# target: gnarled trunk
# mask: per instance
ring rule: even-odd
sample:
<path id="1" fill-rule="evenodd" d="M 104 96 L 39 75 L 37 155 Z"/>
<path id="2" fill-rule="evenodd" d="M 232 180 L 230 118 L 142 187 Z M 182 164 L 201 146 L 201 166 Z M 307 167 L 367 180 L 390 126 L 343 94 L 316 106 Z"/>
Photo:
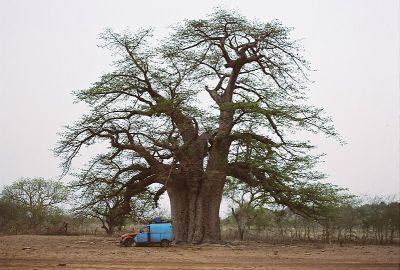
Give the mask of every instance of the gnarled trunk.
<path id="1" fill-rule="evenodd" d="M 222 195 L 223 184 L 218 187 L 215 185 L 205 185 L 201 187 L 200 191 L 196 194 L 182 192 L 182 189 L 178 190 L 176 187 L 172 188 L 168 188 L 168 193 L 170 198 L 172 221 L 175 239 L 176 243 L 196 243 L 211 242 L 213 243 L 221 241 L 220 224 L 219 212 Z"/>
<path id="2" fill-rule="evenodd" d="M 170 198 L 171 210 L 175 240 L 178 243 L 182 242 L 191 243 L 218 243 L 222 241 L 221 237 L 219 212 L 226 176 L 225 170 L 227 162 L 227 156 L 229 144 L 217 144 L 214 147 L 208 160 L 207 168 L 203 170 L 201 162 L 184 172 L 182 172 L 170 182 L 167 183 L 167 191 Z M 183 168 L 190 168 L 186 164 Z"/>
<path id="3" fill-rule="evenodd" d="M 173 183 L 169 184 L 167 190 L 169 197 L 170 201 L 172 222 L 175 240 L 176 243 L 187 242 L 188 232 L 188 216 L 189 208 L 187 207 L 188 203 L 188 199 L 187 188 L 185 184 L 181 182 L 179 183 Z"/>
<path id="4" fill-rule="evenodd" d="M 195 229 L 193 237 L 191 240 L 192 243 L 202 243 L 206 242 L 211 243 L 216 243 L 221 242 L 220 221 L 219 213 L 225 179 L 225 175 L 221 175 L 221 173 L 210 173 L 208 172 L 206 177 L 203 182 L 197 198 L 196 208 Z"/>

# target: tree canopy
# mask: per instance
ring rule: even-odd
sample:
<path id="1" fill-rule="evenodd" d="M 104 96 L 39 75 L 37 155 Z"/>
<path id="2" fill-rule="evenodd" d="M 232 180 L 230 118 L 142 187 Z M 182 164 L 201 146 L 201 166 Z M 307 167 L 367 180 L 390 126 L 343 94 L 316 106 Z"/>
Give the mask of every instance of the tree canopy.
<path id="1" fill-rule="evenodd" d="M 39 225 L 43 222 L 47 215 L 54 210 L 58 210 L 57 205 L 67 202 L 69 195 L 68 189 L 60 182 L 49 180 L 42 178 L 22 178 L 9 185 L 4 187 L 1 194 L 2 199 L 13 203 L 16 207 L 15 209 L 21 208 L 26 210 L 30 218 L 30 222 L 33 229 L 37 230 Z"/>
<path id="2" fill-rule="evenodd" d="M 120 193 L 124 196 L 125 210 L 129 211 L 130 198 L 154 184 L 160 184 L 155 198 L 167 190 L 170 200 L 174 231 L 177 242 L 220 242 L 219 209 L 225 182 L 229 175 L 251 186 L 258 187 L 267 195 L 277 202 L 308 215 L 318 214 L 319 209 L 329 198 L 320 191 L 327 187 L 316 182 L 324 176 L 313 169 L 320 156 L 310 154 L 313 147 L 304 134 L 320 132 L 328 136 L 338 136 L 330 120 L 321 109 L 307 104 L 307 90 L 309 65 L 302 55 L 302 49 L 298 41 L 291 38 L 291 29 L 284 26 L 278 21 L 265 22 L 250 20 L 235 12 L 218 8 L 205 19 L 184 21 L 173 28 L 171 34 L 162 41 L 154 42 L 151 29 L 143 29 L 134 33 L 116 33 L 108 29 L 101 36 L 104 47 L 110 49 L 115 55 L 114 70 L 105 74 L 89 88 L 75 92 L 77 100 L 90 105 L 91 111 L 63 132 L 56 150 L 57 154 L 63 157 L 63 166 L 66 173 L 70 168 L 71 162 L 84 147 L 106 142 L 109 150 L 95 157 L 84 171 L 91 172 L 96 171 L 97 177 L 106 179 L 109 185 L 119 184 Z M 338 191 L 334 186 L 328 186 L 333 193 Z"/>

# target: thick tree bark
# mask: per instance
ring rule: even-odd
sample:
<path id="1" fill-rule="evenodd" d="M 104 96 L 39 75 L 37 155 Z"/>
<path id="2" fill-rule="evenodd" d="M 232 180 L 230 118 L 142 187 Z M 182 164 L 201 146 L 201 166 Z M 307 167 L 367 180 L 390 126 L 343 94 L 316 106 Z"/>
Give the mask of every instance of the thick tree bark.
<path id="1" fill-rule="evenodd" d="M 167 190 L 169 197 L 170 201 L 172 222 L 175 240 L 176 243 L 187 242 L 188 232 L 188 212 L 189 208 L 187 206 L 188 201 L 187 198 L 187 189 L 184 183 L 175 183 L 168 184 Z"/>
<path id="2" fill-rule="evenodd" d="M 171 212 L 173 223 L 173 228 L 175 235 L 175 241 L 178 243 L 182 242 L 189 243 L 218 243 L 222 241 L 221 236 L 219 211 L 222 198 L 223 190 L 226 179 L 226 171 L 229 142 L 228 140 L 219 140 L 214 144 L 208 160 L 207 166 L 204 171 L 203 164 L 204 154 L 201 158 L 201 162 L 198 158 L 191 158 L 190 162 L 181 164 L 181 170 L 177 176 L 175 175 L 167 184 L 167 189 L 171 205 Z"/>
<path id="3" fill-rule="evenodd" d="M 208 172 L 206 177 L 201 187 L 201 189 L 197 198 L 196 208 L 195 231 L 191 242 L 196 243 L 218 243 L 222 241 L 221 237 L 219 211 L 222 198 L 223 188 L 225 181 L 225 176 L 218 172 Z"/>
<path id="4" fill-rule="evenodd" d="M 186 181 L 169 185 L 167 189 L 170 200 L 173 229 L 176 243 L 191 243 L 214 242 L 221 242 L 219 213 L 220 205 L 222 198 L 222 191 L 224 182 L 220 181 L 216 181 L 212 183 L 204 179 L 201 179 L 201 186 L 197 192 L 190 191 Z"/>

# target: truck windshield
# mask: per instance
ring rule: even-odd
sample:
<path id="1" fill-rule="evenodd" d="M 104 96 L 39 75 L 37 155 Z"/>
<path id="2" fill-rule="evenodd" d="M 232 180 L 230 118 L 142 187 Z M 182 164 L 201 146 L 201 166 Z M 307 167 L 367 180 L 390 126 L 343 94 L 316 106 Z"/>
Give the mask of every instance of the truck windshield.
<path id="1" fill-rule="evenodd" d="M 140 229 L 140 232 L 143 233 L 149 232 L 149 231 L 148 227 L 144 227 Z"/>

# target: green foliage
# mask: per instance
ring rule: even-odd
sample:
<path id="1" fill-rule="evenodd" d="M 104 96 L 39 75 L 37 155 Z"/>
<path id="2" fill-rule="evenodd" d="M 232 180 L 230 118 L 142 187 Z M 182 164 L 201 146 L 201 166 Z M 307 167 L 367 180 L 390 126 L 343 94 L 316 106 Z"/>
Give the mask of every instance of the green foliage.
<path id="1" fill-rule="evenodd" d="M 8 232 L 15 233 L 26 230 L 30 223 L 29 220 L 29 214 L 27 210 L 22 206 L 0 196 L 0 232 Z"/>
<path id="2" fill-rule="evenodd" d="M 341 207 L 349 204 L 349 200 L 355 196 L 344 193 L 345 190 L 334 185 L 305 180 L 301 181 L 283 181 L 278 184 L 272 183 L 276 187 L 272 189 L 270 185 L 262 185 L 250 186 L 234 178 L 229 178 L 226 183 L 224 194 L 235 206 L 241 208 L 245 205 L 251 208 L 267 207 L 274 208 L 278 205 L 288 206 L 294 212 L 298 214 L 312 219 L 321 223 L 328 222 L 333 219 L 338 215 L 337 211 Z"/>
<path id="3" fill-rule="evenodd" d="M 38 178 L 22 178 L 7 186 L 5 186 L 1 193 L 0 202 L 1 213 L 0 218 L 0 231 L 13 233 L 30 232 L 46 232 L 46 228 L 57 225 L 65 218 L 64 211 L 60 208 L 60 204 L 68 202 L 69 196 L 69 190 L 60 182 Z"/>
<path id="4" fill-rule="evenodd" d="M 42 178 L 22 178 L 9 185 L 10 186 L 5 186 L 2 192 L 2 196 L 5 198 L 29 208 L 30 209 L 51 207 L 63 202 L 65 202 L 68 198 L 68 189 L 60 182 L 50 180 L 46 180 Z"/>
<path id="5" fill-rule="evenodd" d="M 14 206 L 17 212 L 25 212 L 25 214 L 29 219 L 29 225 L 35 230 L 40 230 L 40 227 L 44 225 L 48 216 L 59 210 L 58 207 L 59 204 L 67 202 L 69 194 L 68 189 L 60 182 L 50 180 L 46 180 L 42 178 L 35 178 L 31 179 L 27 178 L 23 178 L 16 181 L 9 186 L 5 186 L 2 192 L 2 198 L 4 202 L 7 202 Z"/>
<path id="6" fill-rule="evenodd" d="M 279 225 L 287 214 L 287 211 L 277 209 L 283 206 L 287 206 L 291 213 L 295 213 L 293 220 L 294 224 L 304 220 L 309 220 L 325 226 L 331 226 L 331 223 L 338 222 L 345 217 L 346 210 L 350 205 L 350 200 L 354 196 L 344 194 L 342 189 L 329 184 L 324 184 L 317 182 L 297 182 L 298 186 L 293 186 L 293 181 L 290 182 L 290 186 L 281 185 L 281 188 L 285 190 L 283 195 L 276 195 L 276 189 L 271 194 L 270 189 L 261 186 L 250 186 L 234 178 L 228 178 L 224 191 L 224 195 L 232 205 L 232 215 L 237 224 L 241 240 L 243 240 L 245 230 L 258 221 L 257 226 L 261 226 L 263 217 L 266 217 L 266 211 L 274 210 L 275 222 Z M 271 221 L 271 218 L 266 219 Z"/>

